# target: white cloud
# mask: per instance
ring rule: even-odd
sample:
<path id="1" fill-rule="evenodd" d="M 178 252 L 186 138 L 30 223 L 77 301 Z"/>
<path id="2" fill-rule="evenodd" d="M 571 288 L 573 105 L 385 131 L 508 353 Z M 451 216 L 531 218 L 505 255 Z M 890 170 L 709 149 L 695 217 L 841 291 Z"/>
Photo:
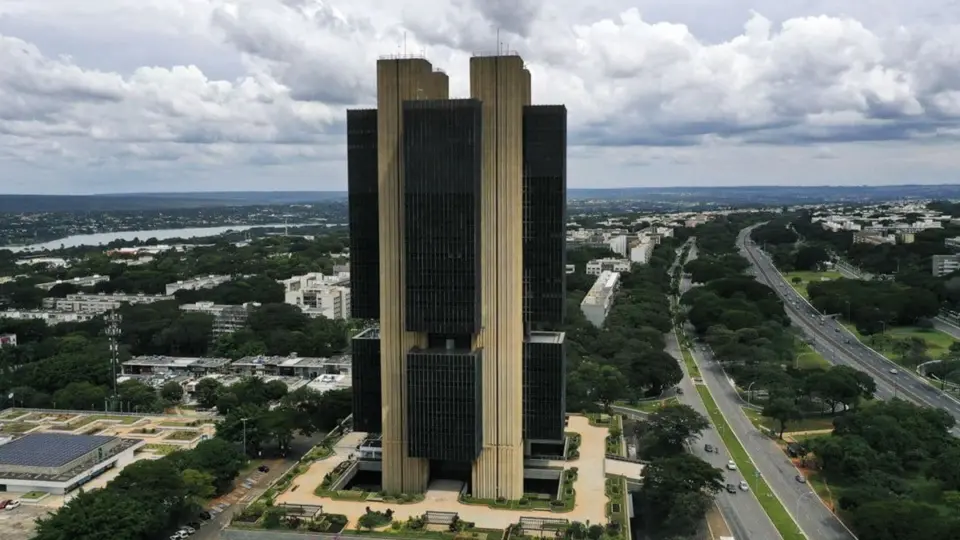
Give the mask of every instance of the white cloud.
<path id="1" fill-rule="evenodd" d="M 421 51 L 450 74 L 453 95 L 467 95 L 469 54 L 503 47 L 519 51 L 531 67 L 535 102 L 566 104 L 570 113 L 570 182 L 571 186 L 713 184 L 955 182 L 960 155 L 944 151 L 960 132 L 960 12 L 950 0 L 916 0 L 910 3 L 877 0 L 684 2 L 614 0 L 598 5 L 577 0 L 473 0 L 388 2 L 381 0 L 101 0 L 90 2 L 0 0 L 0 192 L 67 192 L 214 189 L 344 189 L 343 110 L 373 103 L 376 58 L 385 54 Z"/>

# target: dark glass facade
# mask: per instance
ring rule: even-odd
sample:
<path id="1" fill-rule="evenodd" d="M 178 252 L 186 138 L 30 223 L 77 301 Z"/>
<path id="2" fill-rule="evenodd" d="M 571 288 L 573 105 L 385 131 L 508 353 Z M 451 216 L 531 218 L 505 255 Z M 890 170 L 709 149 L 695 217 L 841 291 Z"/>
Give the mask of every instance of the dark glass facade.
<path id="1" fill-rule="evenodd" d="M 353 338 L 351 342 L 352 356 L 352 370 L 353 427 L 355 431 L 377 433 L 381 431 L 382 420 L 381 409 L 381 351 L 378 328 L 366 330 Z"/>
<path id="2" fill-rule="evenodd" d="M 348 202 L 350 237 L 351 312 L 352 318 L 375 319 L 379 317 L 379 254 L 377 109 L 363 110 L 347 110 Z"/>
<path id="3" fill-rule="evenodd" d="M 523 107 L 523 151 L 524 167 L 523 178 L 524 236 L 523 240 L 524 258 L 524 315 L 527 322 L 561 324 L 565 316 L 566 300 L 566 246 L 566 150 L 567 112 L 565 106 L 538 105 Z"/>
<path id="4" fill-rule="evenodd" d="M 407 355 L 407 390 L 409 449 L 410 456 L 438 460 L 467 462 L 475 460 L 479 456 L 482 445 L 481 370 L 482 350 L 468 351 L 433 349 L 421 350 L 415 349 Z"/>
<path id="5" fill-rule="evenodd" d="M 523 427 L 525 439 L 548 440 L 562 440 L 564 435 L 566 404 L 565 396 L 566 382 L 566 345 L 563 333 L 552 332 L 532 332 L 523 345 Z"/>
<path id="6" fill-rule="evenodd" d="M 481 102 L 466 98 L 462 100 L 410 101 L 404 103 L 403 124 L 405 263 L 405 326 L 407 331 L 458 334 L 472 334 L 479 331 L 481 324 L 480 212 L 481 200 Z"/>

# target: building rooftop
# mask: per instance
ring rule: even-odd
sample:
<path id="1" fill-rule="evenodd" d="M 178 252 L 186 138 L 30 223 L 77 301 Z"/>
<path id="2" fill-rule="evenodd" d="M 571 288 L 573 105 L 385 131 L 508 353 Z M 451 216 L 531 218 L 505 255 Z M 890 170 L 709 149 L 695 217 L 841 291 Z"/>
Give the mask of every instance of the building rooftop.
<path id="1" fill-rule="evenodd" d="M 532 331 L 528 334 L 527 341 L 533 343 L 562 343 L 565 339 L 565 332 L 539 331 Z"/>
<path id="2" fill-rule="evenodd" d="M 26 435 L 0 447 L 0 470 L 5 465 L 54 468 L 63 466 L 114 440 L 114 437 L 65 434 L 51 433 L 38 433 Z"/>
<path id="3" fill-rule="evenodd" d="M 582 301 L 582 304 L 589 305 L 591 304 L 598 305 L 606 304 L 608 299 L 614 290 L 620 276 L 618 272 L 603 271 Z"/>
<path id="4" fill-rule="evenodd" d="M 227 358 L 212 357 L 208 358 L 194 357 L 143 356 L 139 356 L 122 363 L 123 365 L 134 366 L 145 366 L 160 367 L 164 366 L 177 367 L 221 367 L 231 363 L 231 359 Z"/>

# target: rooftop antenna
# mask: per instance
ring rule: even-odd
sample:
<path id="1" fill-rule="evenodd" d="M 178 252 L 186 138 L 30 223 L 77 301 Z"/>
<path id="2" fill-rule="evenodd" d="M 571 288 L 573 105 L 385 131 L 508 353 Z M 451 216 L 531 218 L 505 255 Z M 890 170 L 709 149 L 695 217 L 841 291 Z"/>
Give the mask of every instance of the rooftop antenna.
<path id="1" fill-rule="evenodd" d="M 406 56 L 406 31 L 404 31 L 403 36 L 403 55 Z"/>
<path id="2" fill-rule="evenodd" d="M 497 41 L 497 55 L 499 56 L 501 52 L 502 42 L 501 44 L 500 37 L 500 30 L 498 26 L 496 35 Z"/>

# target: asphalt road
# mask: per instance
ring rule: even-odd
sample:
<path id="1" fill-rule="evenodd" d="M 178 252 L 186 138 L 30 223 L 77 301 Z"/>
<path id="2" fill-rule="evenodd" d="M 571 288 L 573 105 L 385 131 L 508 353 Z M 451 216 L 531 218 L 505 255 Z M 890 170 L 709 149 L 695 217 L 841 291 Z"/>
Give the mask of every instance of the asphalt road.
<path id="1" fill-rule="evenodd" d="M 741 399 L 719 364 L 712 359 L 705 348 L 695 347 L 691 352 L 700 368 L 701 376 L 728 423 L 764 479 L 807 537 L 818 540 L 852 540 L 856 538 L 822 502 L 809 485 L 796 482 L 796 476 L 800 473 L 777 444 L 755 428 L 741 408 Z M 686 292 L 691 285 L 685 277 L 681 284 L 681 293 Z M 692 249 L 691 253 L 695 258 L 696 254 Z"/>
<path id="2" fill-rule="evenodd" d="M 795 325 L 805 333 L 812 347 L 819 352 L 831 363 L 847 365 L 870 374 L 878 385 L 877 397 L 881 399 L 899 398 L 924 406 L 944 409 L 960 423 L 960 402 L 924 381 L 917 375 L 898 366 L 892 361 L 863 344 L 839 322 L 830 317 L 824 317 L 791 286 L 774 267 L 771 260 L 747 239 L 750 229 L 743 229 L 738 238 L 738 244 L 743 254 L 754 265 L 756 278 L 774 289 L 784 301 L 785 310 Z M 960 429 L 954 428 L 953 435 L 960 435 Z"/>
<path id="3" fill-rule="evenodd" d="M 797 482 L 796 477 L 800 472 L 776 443 L 766 435 L 757 430 L 743 412 L 740 399 L 719 363 L 713 360 L 708 351 L 696 348 L 691 352 L 699 365 L 702 377 L 731 428 L 737 436 L 765 481 L 808 538 L 820 540 L 852 540 L 856 538 L 823 503 L 808 484 Z"/>
<path id="4" fill-rule="evenodd" d="M 720 510 L 736 540 L 768 539 L 772 540 L 782 538 L 752 492 L 745 493 L 738 489 L 738 493 L 732 494 L 722 490 L 715 499 Z M 691 453 L 725 472 L 726 483 L 738 485 L 743 478 L 739 471 L 730 471 L 725 468 L 730 458 L 716 429 L 708 429 L 690 448 Z M 680 402 L 691 407 L 708 419 L 708 413 L 688 374 L 677 387 L 683 389 L 683 395 L 677 396 Z M 675 333 L 667 340 L 666 351 L 676 358 L 686 374 L 686 369 Z M 707 453 L 704 449 L 706 443 L 719 450 L 720 453 Z"/>

